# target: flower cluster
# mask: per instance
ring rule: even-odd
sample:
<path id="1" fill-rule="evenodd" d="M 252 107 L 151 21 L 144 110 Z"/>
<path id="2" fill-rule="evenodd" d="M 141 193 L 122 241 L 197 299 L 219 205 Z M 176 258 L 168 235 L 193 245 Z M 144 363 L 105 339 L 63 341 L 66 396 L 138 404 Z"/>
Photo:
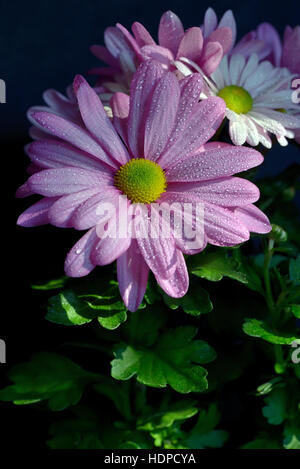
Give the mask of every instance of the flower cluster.
<path id="1" fill-rule="evenodd" d="M 271 229 L 268 219 L 254 204 L 259 198 L 259 189 L 245 178 L 234 176 L 262 164 L 263 156 L 254 147 L 260 144 L 270 149 L 273 134 L 282 146 L 300 135 L 299 103 L 292 101 L 292 82 L 300 73 L 299 51 L 300 43 L 300 27 L 286 29 L 283 44 L 275 30 L 270 24 L 263 24 L 236 44 L 236 26 L 232 11 L 227 11 L 219 22 L 213 10 L 208 9 L 202 25 L 185 30 L 179 18 L 173 12 L 166 12 L 160 19 L 157 43 L 142 24 L 134 22 L 131 33 L 120 24 L 107 29 L 104 36 L 105 46 L 92 46 L 92 52 L 108 65 L 91 70 L 98 77 L 94 89 L 81 76 L 77 76 L 65 96 L 53 90 L 45 91 L 44 98 L 47 106 L 32 107 L 27 114 L 33 126 L 30 132 L 34 141 L 25 148 L 31 161 L 29 180 L 17 191 L 20 198 L 38 193 L 43 198 L 25 211 L 17 220 L 21 226 L 35 226 L 50 223 L 59 227 L 71 227 L 77 230 L 88 230 L 67 255 L 65 269 L 67 275 L 77 277 L 89 274 L 96 266 L 109 264 L 116 260 L 119 288 L 127 309 L 136 311 L 144 298 L 149 271 L 153 273 L 160 287 L 171 297 L 181 297 L 188 291 L 189 279 L 184 256 L 200 252 L 209 244 L 220 246 L 232 246 L 248 241 L 251 232 L 266 233 Z M 231 143 L 220 142 L 217 136 L 226 130 L 227 120 Z M 185 228 L 182 232 L 178 217 L 183 214 Z M 193 243 L 191 232 L 199 242 Z M 169 218 L 164 212 L 169 207 Z"/>

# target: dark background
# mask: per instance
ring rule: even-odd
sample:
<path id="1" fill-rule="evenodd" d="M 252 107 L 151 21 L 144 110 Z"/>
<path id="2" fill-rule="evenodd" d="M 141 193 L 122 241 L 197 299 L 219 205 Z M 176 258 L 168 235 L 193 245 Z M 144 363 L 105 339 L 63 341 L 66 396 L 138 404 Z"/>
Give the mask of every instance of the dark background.
<path id="1" fill-rule="evenodd" d="M 30 204 L 29 199 L 14 201 L 15 189 L 25 181 L 27 160 L 23 152 L 23 145 L 29 141 L 26 111 L 31 105 L 42 104 L 42 92 L 49 87 L 63 92 L 76 73 L 84 73 L 98 63 L 89 51 L 89 46 L 95 43 L 101 44 L 105 27 L 119 22 L 128 28 L 134 20 L 142 22 L 156 38 L 159 19 L 164 11 L 171 9 L 180 16 L 186 28 L 202 23 L 205 10 L 211 5 L 220 17 L 229 7 L 233 10 L 237 21 L 239 38 L 263 21 L 269 21 L 283 34 L 285 24 L 295 25 L 299 22 L 297 1 L 289 0 L 278 2 L 257 0 L 204 2 L 187 0 L 165 0 L 144 2 L 136 0 L 53 0 L 1 1 L 0 3 L 1 26 L 0 55 L 0 78 L 5 80 L 7 88 L 7 104 L 0 104 L 0 114 L 2 213 L 1 269 L 2 273 L 0 336 L 7 344 L 7 365 L 0 364 L 0 385 L 4 385 L 6 371 L 15 363 L 26 360 L 34 350 L 54 350 L 67 333 L 72 340 L 77 333 L 48 323 L 44 319 L 44 296 L 30 289 L 31 283 L 50 279 L 62 275 L 64 257 L 75 241 L 81 236 L 77 232 L 51 227 L 42 227 L 31 229 L 15 228 L 16 217 Z M 0 403 L 0 419 L 6 413 L 5 437 L 8 442 L 17 441 L 19 446 L 40 447 L 45 440 L 47 433 L 46 423 L 29 408 L 15 408 Z M 283 150 L 277 146 L 268 153 L 261 175 L 276 175 L 294 161 L 299 161 L 299 150 L 291 145 Z"/>

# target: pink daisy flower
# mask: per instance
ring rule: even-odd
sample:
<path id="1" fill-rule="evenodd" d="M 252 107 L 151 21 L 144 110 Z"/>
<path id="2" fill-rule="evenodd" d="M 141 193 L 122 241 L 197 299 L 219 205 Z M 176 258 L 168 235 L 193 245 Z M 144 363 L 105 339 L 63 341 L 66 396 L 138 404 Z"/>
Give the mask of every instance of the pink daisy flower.
<path id="1" fill-rule="evenodd" d="M 139 307 L 145 292 L 149 270 L 153 272 L 157 281 L 167 294 L 174 297 L 182 297 L 188 289 L 189 279 L 183 254 L 190 254 L 204 249 L 206 243 L 222 246 L 232 246 L 248 240 L 250 231 L 265 233 L 271 230 L 268 218 L 253 204 L 259 197 L 259 191 L 253 183 L 233 175 L 258 165 L 263 161 L 261 154 L 252 149 L 220 143 L 205 143 L 212 137 L 224 118 L 225 108 L 223 100 L 213 97 L 199 103 L 202 81 L 200 75 L 196 74 L 178 82 L 173 73 L 165 72 L 159 64 L 149 61 L 140 66 L 132 81 L 130 97 L 117 92 L 110 102 L 114 115 L 113 122 L 109 119 L 97 94 L 80 75 L 75 78 L 74 89 L 85 128 L 70 120 L 47 111 L 34 109 L 29 112 L 31 119 L 51 137 L 31 143 L 27 149 L 29 157 L 40 170 L 30 177 L 27 183 L 29 190 L 44 197 L 24 212 L 18 219 L 18 225 L 33 226 L 49 223 L 61 227 L 72 227 L 78 230 L 88 230 L 67 255 L 64 269 L 67 275 L 77 277 L 86 275 L 98 265 L 105 265 L 117 260 L 118 281 L 121 294 L 128 309 L 133 312 Z M 151 208 L 162 222 L 159 210 L 162 203 L 200 203 L 204 205 L 204 237 L 202 245 L 197 250 L 191 249 L 187 239 L 175 237 L 175 224 L 170 224 L 170 237 L 154 236 L 136 237 L 128 235 L 115 237 L 99 236 L 99 228 L 103 229 L 107 221 L 99 215 L 99 206 L 105 202 L 116 207 L 117 221 L 126 219 L 132 208 L 142 207 L 141 216 L 131 219 L 135 230 L 145 226 Z M 120 195 L 127 197 L 122 212 L 118 213 Z M 196 223 L 191 215 L 190 226 Z"/>
<path id="2" fill-rule="evenodd" d="M 196 63 L 208 77 L 216 69 L 224 54 L 229 51 L 232 43 L 232 31 L 229 26 L 230 22 L 230 14 L 225 14 L 218 27 L 206 18 L 203 33 L 200 27 L 193 27 L 185 31 L 181 21 L 172 11 L 166 11 L 161 18 L 158 33 L 158 44 L 141 23 L 137 22 L 133 23 L 132 28 L 133 35 L 119 23 L 114 27 L 107 28 L 104 34 L 105 46 L 95 45 L 91 47 L 91 51 L 101 60 L 107 63 L 110 67 L 98 67 L 90 72 L 99 75 L 99 82 L 109 91 L 113 93 L 117 91 L 128 92 L 133 74 L 140 63 L 146 60 L 153 59 L 159 62 L 168 70 L 173 71 L 180 70 L 183 65 L 182 59 L 188 60 L 191 64 Z"/>

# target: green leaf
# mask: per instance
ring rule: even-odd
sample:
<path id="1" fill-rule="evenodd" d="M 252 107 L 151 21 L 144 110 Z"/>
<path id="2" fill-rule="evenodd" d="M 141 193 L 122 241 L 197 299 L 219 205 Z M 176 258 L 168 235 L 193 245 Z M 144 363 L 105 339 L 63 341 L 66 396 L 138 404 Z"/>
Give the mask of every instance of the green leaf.
<path id="1" fill-rule="evenodd" d="M 49 305 L 48 305 L 46 318 L 50 321 L 58 324 L 70 326 L 75 325 L 81 325 L 90 322 L 93 318 L 97 317 L 97 313 L 91 310 L 87 303 L 80 299 L 74 292 L 70 290 L 66 290 L 53 297 L 49 298 Z"/>
<path id="2" fill-rule="evenodd" d="M 247 319 L 246 320 L 243 326 L 243 329 L 246 334 L 252 337 L 256 337 L 261 338 L 266 341 L 273 344 L 289 345 L 298 340 L 295 336 L 281 332 L 273 331 L 269 325 L 265 321 L 255 319 Z"/>
<path id="3" fill-rule="evenodd" d="M 267 405 L 263 407 L 262 412 L 264 416 L 268 421 L 269 424 L 275 425 L 279 425 L 286 419 L 287 415 L 287 409 L 286 411 L 287 403 L 286 392 L 282 389 L 276 389 L 270 393 L 264 400 Z"/>
<path id="4" fill-rule="evenodd" d="M 245 274 L 239 270 L 239 266 L 238 262 L 234 258 L 229 256 L 227 251 L 220 250 L 217 252 L 197 255 L 190 263 L 190 268 L 192 273 L 197 276 L 212 281 L 219 281 L 225 276 L 239 281 L 243 283 L 247 283 L 247 278 Z"/>
<path id="5" fill-rule="evenodd" d="M 291 311 L 294 316 L 298 319 L 300 319 L 300 305 L 298 304 L 292 304 L 291 306 L 290 304 Z"/>
<path id="6" fill-rule="evenodd" d="M 61 277 L 60 278 L 51 280 L 43 284 L 35 284 L 31 285 L 31 288 L 35 290 L 51 290 L 63 288 L 68 280 L 69 280 L 69 277 L 65 276 Z"/>
<path id="7" fill-rule="evenodd" d="M 220 420 L 220 415 L 218 410 L 216 404 L 211 404 L 207 411 L 203 410 L 200 412 L 198 420 L 196 424 L 189 433 L 185 440 L 185 444 L 191 449 L 218 448 L 222 447 L 228 438 L 228 435 L 226 431 L 215 429 L 218 424 Z"/>
<path id="8" fill-rule="evenodd" d="M 107 317 L 104 317 L 98 316 L 98 320 L 102 327 L 107 328 L 105 329 L 113 330 L 117 328 L 123 323 L 127 320 L 127 315 L 126 311 L 121 311 Z"/>
<path id="9" fill-rule="evenodd" d="M 263 437 L 259 437 L 252 441 L 247 443 L 240 448 L 243 449 L 250 450 L 259 449 L 281 449 L 277 441 L 271 439 L 270 437 L 266 436 L 261 436 Z"/>
<path id="10" fill-rule="evenodd" d="M 107 329 L 112 330 L 116 329 L 122 323 L 126 321 L 127 317 L 126 308 L 119 296 L 118 288 L 116 282 L 110 281 L 108 285 L 103 287 L 106 290 L 104 295 L 91 293 L 91 294 L 78 295 L 73 290 L 66 290 L 61 292 L 57 295 L 49 299 L 46 318 L 50 321 L 56 323 L 69 326 L 76 325 L 80 325 L 88 323 L 97 318 L 101 326 Z"/>
<path id="11" fill-rule="evenodd" d="M 180 421 L 184 421 L 192 417 L 198 413 L 198 409 L 195 406 L 195 401 L 193 401 L 186 399 L 169 406 L 167 410 L 161 410 L 161 411 L 152 413 L 150 416 L 139 419 L 137 423 L 137 428 L 141 430 L 152 431 L 171 427 L 175 422 Z"/>
<path id="12" fill-rule="evenodd" d="M 289 266 L 289 273 L 290 279 L 293 283 L 295 285 L 300 285 L 300 255 L 297 255 L 299 256 L 295 259 L 290 259 Z"/>
<path id="13" fill-rule="evenodd" d="M 151 348 L 138 347 L 121 343 L 115 353 L 115 358 L 112 362 L 112 375 L 115 379 L 126 380 L 136 375 L 138 381 L 146 385 L 159 388 L 164 387 L 168 384 L 175 390 L 181 393 L 196 392 L 201 392 L 207 389 L 206 370 L 198 365 L 207 362 L 207 347 L 205 347 L 205 353 L 202 358 L 203 343 L 193 340 L 197 332 L 196 328 L 187 326 L 178 328 L 164 333 L 160 336 L 156 344 Z M 210 359 L 214 354 L 210 352 Z"/>
<path id="14" fill-rule="evenodd" d="M 284 434 L 285 438 L 284 437 L 283 445 L 285 449 L 300 449 L 300 428 L 295 428 L 297 427 L 293 426 L 287 425 L 284 430 Z"/>
<path id="15" fill-rule="evenodd" d="M 170 308 L 174 310 L 181 306 L 185 313 L 195 316 L 199 316 L 201 314 L 205 314 L 210 312 L 214 308 L 211 302 L 208 294 L 206 290 L 197 285 L 191 285 L 190 289 L 184 297 L 180 298 L 172 298 L 167 295 L 163 292 L 163 298 L 166 305 Z"/>
<path id="16" fill-rule="evenodd" d="M 81 367 L 65 357 L 54 353 L 41 352 L 33 356 L 29 362 L 15 366 L 9 373 L 9 377 L 14 384 L 5 388 L 0 391 L 0 400 L 13 402 L 20 405 L 33 403 L 44 400 L 48 400 L 50 409 L 56 411 L 61 410 L 78 403 L 81 398 L 84 387 L 92 381 L 97 381 L 98 375 L 84 371 Z"/>

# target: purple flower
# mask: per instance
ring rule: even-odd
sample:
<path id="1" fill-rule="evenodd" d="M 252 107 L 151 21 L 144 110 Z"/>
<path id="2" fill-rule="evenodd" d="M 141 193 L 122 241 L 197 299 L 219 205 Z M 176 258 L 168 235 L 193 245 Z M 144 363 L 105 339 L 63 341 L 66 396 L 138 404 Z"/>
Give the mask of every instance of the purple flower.
<path id="1" fill-rule="evenodd" d="M 181 21 L 176 14 L 170 11 L 165 12 L 161 17 L 158 34 L 158 44 L 141 23 L 137 22 L 133 23 L 132 28 L 133 35 L 119 23 L 114 27 L 107 28 L 104 34 L 105 46 L 95 45 L 91 47 L 92 52 L 101 60 L 107 63 L 110 67 L 99 67 L 90 71 L 99 76 L 99 83 L 103 84 L 107 90 L 114 92 L 118 91 L 126 92 L 129 88 L 132 77 L 138 65 L 145 60 L 153 59 L 159 62 L 170 71 L 175 71 L 184 65 L 194 71 L 193 64 L 202 69 L 203 73 L 209 76 L 216 68 L 224 55 L 231 49 L 233 33 L 230 27 L 233 23 L 229 12 L 225 14 L 218 27 L 213 20 L 212 15 L 209 9 L 204 20 L 203 33 L 200 27 L 193 27 L 185 31 Z"/>
<path id="2" fill-rule="evenodd" d="M 32 109 L 29 113 L 31 120 L 50 137 L 35 141 L 26 148 L 29 157 L 39 170 L 28 179 L 27 189 L 44 197 L 19 216 L 18 225 L 33 226 L 49 223 L 61 227 L 72 227 L 79 230 L 88 230 L 67 255 L 65 269 L 67 275 L 77 277 L 86 275 L 98 265 L 105 265 L 117 260 L 118 281 L 123 300 L 130 311 L 135 311 L 141 303 L 145 292 L 149 270 L 153 272 L 159 285 L 172 297 L 181 297 L 187 292 L 189 280 L 184 255 L 201 251 L 207 243 L 219 246 L 232 246 L 248 240 L 250 231 L 265 233 L 271 231 L 268 219 L 253 203 L 259 199 L 259 191 L 255 185 L 234 175 L 260 164 L 264 158 L 255 150 L 216 142 L 205 143 L 212 137 L 224 118 L 225 105 L 222 99 L 214 97 L 199 102 L 203 79 L 197 73 L 178 82 L 173 73 L 167 72 L 156 62 L 148 61 L 140 66 L 132 82 L 130 96 L 118 92 L 112 97 L 113 122 L 109 119 L 97 94 L 80 75 L 75 78 L 74 89 L 84 127 L 69 119 L 45 110 Z M 176 223 L 169 222 L 170 233 L 168 237 L 150 235 L 148 222 L 150 210 L 159 218 L 154 230 L 163 222 L 160 210 L 163 203 L 181 206 L 186 203 L 204 205 L 204 233 L 201 247 L 191 248 L 186 236 L 176 237 Z M 108 225 L 126 224 L 129 219 L 133 227 L 133 234 L 143 229 L 145 236 L 124 235 L 113 237 L 102 235 Z M 109 204 L 117 209 L 109 220 L 99 212 L 100 204 Z M 193 227 L 197 222 L 194 210 L 187 222 Z M 124 203 L 120 211 L 120 195 Z"/>

